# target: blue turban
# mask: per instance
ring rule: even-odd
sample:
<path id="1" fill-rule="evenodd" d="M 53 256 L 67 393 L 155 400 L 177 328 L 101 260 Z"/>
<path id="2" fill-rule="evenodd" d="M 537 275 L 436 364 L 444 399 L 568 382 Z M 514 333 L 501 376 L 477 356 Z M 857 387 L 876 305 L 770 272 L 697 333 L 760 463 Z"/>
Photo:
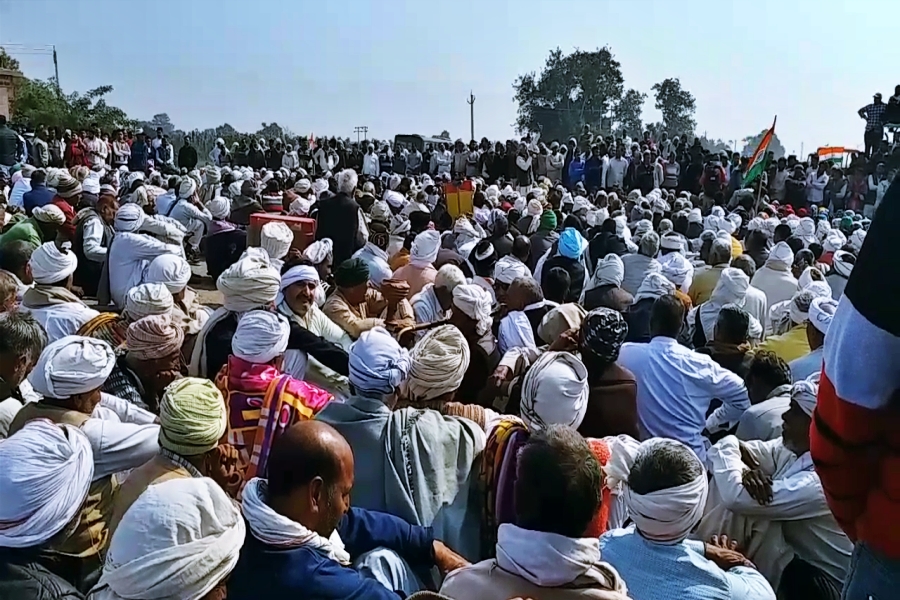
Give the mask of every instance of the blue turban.
<path id="1" fill-rule="evenodd" d="M 361 334 L 358 340 L 352 344 L 349 354 L 349 381 L 358 394 L 376 394 L 384 396 L 392 394 L 407 377 L 411 365 L 408 352 L 383 328 L 377 327 Z"/>
<path id="2" fill-rule="evenodd" d="M 558 249 L 560 255 L 572 259 L 579 259 L 588 246 L 588 242 L 584 238 L 576 229 L 569 227 L 564 230 L 560 235 Z"/>

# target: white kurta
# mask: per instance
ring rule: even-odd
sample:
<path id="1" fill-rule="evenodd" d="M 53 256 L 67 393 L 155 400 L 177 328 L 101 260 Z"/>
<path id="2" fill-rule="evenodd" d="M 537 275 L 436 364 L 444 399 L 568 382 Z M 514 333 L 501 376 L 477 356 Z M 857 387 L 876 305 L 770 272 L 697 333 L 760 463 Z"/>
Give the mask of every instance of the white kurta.
<path id="1" fill-rule="evenodd" d="M 70 302 L 68 303 L 56 304 L 40 308 L 28 308 L 23 306 L 22 310 L 30 313 L 43 327 L 48 337 L 48 344 L 70 335 L 75 335 L 84 324 L 100 314 L 96 311 L 78 302 Z"/>
<path id="2" fill-rule="evenodd" d="M 787 449 L 781 437 L 767 442 L 753 441 L 743 443 L 764 472 L 772 477 L 772 502 L 761 506 L 743 487 L 742 476 L 748 467 L 742 462 L 738 440 L 733 436 L 727 436 L 711 448 L 708 455 L 712 478 L 706 513 L 695 534 L 701 539 L 723 534 L 738 542 L 747 557 L 756 564 L 760 571 L 777 590 L 784 568 L 797 556 L 842 583 L 846 577 L 853 545 L 837 524 L 826 502 L 823 489 L 808 452 L 799 457 Z"/>
<path id="3" fill-rule="evenodd" d="M 167 244 L 148 235 L 125 232 L 118 232 L 114 239 L 109 252 L 108 265 L 110 289 L 110 294 L 114 304 L 118 307 L 123 308 L 127 291 L 140 284 L 145 270 L 150 261 L 163 254 L 169 254 L 182 255 L 182 249 L 178 246 Z"/>
<path id="4" fill-rule="evenodd" d="M 282 370 L 296 379 L 304 380 L 331 393 L 338 399 L 343 401 L 350 397 L 349 383 L 348 379 L 322 364 L 318 360 L 299 350 L 286 350 Z M 313 333 L 328 341 L 340 346 L 348 352 L 353 341 L 348 334 L 324 314 L 317 306 L 313 305 L 303 318 L 291 312 L 287 314 L 290 309 L 283 303 L 278 309 L 291 319 Z"/>
<path id="5" fill-rule="evenodd" d="M 751 281 L 751 285 L 764 293 L 769 307 L 786 300 L 791 300 L 793 296 L 798 290 L 798 282 L 789 271 L 778 271 L 770 268 L 765 265 L 757 270 Z"/>

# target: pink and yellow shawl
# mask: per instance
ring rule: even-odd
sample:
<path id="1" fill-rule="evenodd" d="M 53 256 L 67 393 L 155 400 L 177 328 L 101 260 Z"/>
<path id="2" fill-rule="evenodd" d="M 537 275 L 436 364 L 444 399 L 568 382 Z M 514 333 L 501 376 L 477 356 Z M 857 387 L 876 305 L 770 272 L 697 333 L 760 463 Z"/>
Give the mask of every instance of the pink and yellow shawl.
<path id="1" fill-rule="evenodd" d="M 245 361 L 232 355 L 216 379 L 216 384 L 224 395 L 228 412 L 227 440 L 239 451 L 244 483 L 259 474 L 264 475 L 268 457 L 273 441 L 288 428 L 299 422 L 311 419 L 329 402 L 333 399 L 332 395 L 303 381 L 282 373 L 270 364 L 256 364 Z"/>

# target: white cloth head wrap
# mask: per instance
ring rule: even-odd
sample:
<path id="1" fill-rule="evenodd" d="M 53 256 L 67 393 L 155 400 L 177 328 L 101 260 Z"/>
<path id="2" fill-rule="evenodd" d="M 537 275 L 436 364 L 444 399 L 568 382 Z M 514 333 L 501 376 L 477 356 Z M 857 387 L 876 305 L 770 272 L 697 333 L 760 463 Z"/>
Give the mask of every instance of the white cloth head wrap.
<path id="1" fill-rule="evenodd" d="M 835 252 L 841 249 L 846 242 L 846 238 L 842 232 L 836 229 L 829 229 L 826 233 L 823 245 L 824 252 Z"/>
<path id="2" fill-rule="evenodd" d="M 153 315 L 167 315 L 171 313 L 174 303 L 173 297 L 167 286 L 161 283 L 145 283 L 132 288 L 127 292 L 123 315 L 134 321 Z"/>
<path id="3" fill-rule="evenodd" d="M 817 297 L 811 302 L 808 314 L 810 323 L 820 332 L 826 336 L 838 306 L 838 302 L 831 298 L 823 297 Z"/>
<path id="4" fill-rule="evenodd" d="M 121 520 L 111 541 L 97 591 L 91 594 L 92 600 L 157 599 L 169 598 L 202 599 L 226 578 L 237 563 L 246 533 L 244 520 L 238 507 L 213 480 L 206 477 L 175 479 L 149 486 L 131 506 Z"/>
<path id="5" fill-rule="evenodd" d="M 773 267 L 777 270 L 785 271 L 790 269 L 793 263 L 794 255 L 789 245 L 785 242 L 781 241 L 772 248 L 766 261 L 765 266 Z"/>
<path id="6" fill-rule="evenodd" d="M 393 394 L 406 379 L 410 370 L 410 357 L 408 351 L 400 346 L 396 340 L 382 327 L 376 327 L 361 334 L 357 341 L 352 344 L 349 353 L 349 381 L 358 393 L 386 396 Z"/>
<path id="7" fill-rule="evenodd" d="M 35 391 L 45 397 L 62 400 L 101 388 L 115 366 L 115 353 L 109 344 L 102 340 L 77 336 L 67 336 L 48 345 L 41 354 L 33 371 L 28 378 Z"/>
<path id="8" fill-rule="evenodd" d="M 440 233 L 434 230 L 426 230 L 416 235 L 412 243 L 410 251 L 410 265 L 420 268 L 424 268 L 433 264 L 437 258 L 441 244 L 441 237 Z"/>
<path id="9" fill-rule="evenodd" d="M 862 229 L 858 229 L 852 233 L 848 241 L 851 247 L 858 253 L 861 249 L 865 240 L 866 235 L 866 231 Z"/>
<path id="10" fill-rule="evenodd" d="M 802 217 L 800 220 L 797 228 L 795 234 L 802 239 L 807 246 L 816 241 L 815 230 L 815 223 L 811 217 Z"/>
<path id="11" fill-rule="evenodd" d="M 652 272 L 647 274 L 638 289 L 634 297 L 635 303 L 641 300 L 651 298 L 655 299 L 668 294 L 674 294 L 675 290 L 675 285 L 659 272 Z"/>
<path id="12" fill-rule="evenodd" d="M 284 299 L 284 291 L 290 286 L 299 282 L 311 282 L 320 285 L 320 278 L 318 272 L 314 267 L 307 265 L 298 265 L 293 267 L 282 275 L 278 293 L 275 301 L 276 305 L 280 305 Z"/>
<path id="13" fill-rule="evenodd" d="M 480 335 L 485 335 L 492 327 L 491 307 L 492 303 L 491 298 L 487 291 L 477 284 L 458 285 L 453 291 L 453 306 L 461 311 L 470 318 L 476 321 L 476 332 Z"/>
<path id="14" fill-rule="evenodd" d="M 119 232 L 135 232 L 143 225 L 145 218 L 145 214 L 140 206 L 136 204 L 129 203 L 121 206 L 117 212 L 114 222 L 114 229 Z"/>
<path id="15" fill-rule="evenodd" d="M 683 292 L 687 293 L 691 285 L 694 272 L 694 268 L 690 261 L 680 252 L 672 252 L 657 258 L 661 268 L 661 274 L 663 275 Z"/>
<path id="16" fill-rule="evenodd" d="M 595 271 L 592 277 L 592 287 L 611 284 L 620 287 L 624 278 L 624 264 L 621 258 L 614 253 L 610 253 L 604 258 L 598 260 Z"/>
<path id="17" fill-rule="evenodd" d="M 827 298 L 831 298 L 830 288 L 825 285 L 824 290 L 820 285 L 816 285 L 822 282 L 814 282 L 813 284 L 795 293 L 790 302 L 789 312 L 790 320 L 799 325 L 805 323 L 809 320 L 809 311 L 813 300 L 818 297 Z"/>
<path id="18" fill-rule="evenodd" d="M 226 219 L 230 215 L 231 205 L 230 200 L 223 196 L 219 196 L 207 202 L 206 207 L 214 219 Z"/>
<path id="19" fill-rule="evenodd" d="M 568 352 L 545 352 L 531 367 L 525 375 L 522 386 L 520 413 L 531 431 L 538 431 L 554 424 L 564 425 L 577 429 L 580 425 L 586 412 L 589 389 L 586 366 L 575 355 Z"/>
<path id="20" fill-rule="evenodd" d="M 333 256 L 333 243 L 331 239 L 327 238 L 324 238 L 309 245 L 303 252 L 303 256 L 311 261 L 315 265 L 319 265 L 329 257 Z"/>
<path id="21" fill-rule="evenodd" d="M 244 314 L 240 319 L 232 341 L 232 353 L 237 357 L 248 362 L 259 364 L 265 364 L 284 354 L 287 348 L 290 332 L 290 326 L 287 321 L 282 315 L 263 310 L 253 310 Z"/>
<path id="22" fill-rule="evenodd" d="M 617 490 L 624 501 L 630 516 L 644 537 L 657 542 L 673 542 L 685 539 L 702 517 L 705 509 L 708 493 L 707 473 L 701 466 L 700 473 L 696 479 L 684 485 L 660 490 L 643 495 L 633 492 L 628 485 L 629 474 L 638 456 L 653 451 L 654 446 L 661 444 L 680 445 L 687 451 L 691 450 L 682 443 L 671 439 L 651 438 L 638 445 L 633 439 L 620 436 L 610 444 L 611 458 L 603 470 L 606 476 L 605 486 L 612 490 Z"/>
<path id="23" fill-rule="evenodd" d="M 817 403 L 818 384 L 811 379 L 807 379 L 796 382 L 792 385 L 791 392 L 791 399 L 796 402 L 807 415 L 811 417 Z"/>
<path id="24" fill-rule="evenodd" d="M 29 261 L 34 281 L 39 284 L 50 284 L 63 281 L 73 274 L 77 267 L 78 262 L 74 252 L 59 249 L 54 241 L 43 244 L 33 252 Z"/>
<path id="25" fill-rule="evenodd" d="M 275 221 L 264 224 L 260 232 L 260 245 L 268 254 L 271 259 L 276 260 L 281 259 L 287 255 L 294 238 L 293 231 L 284 223 L 279 221 Z"/>
<path id="26" fill-rule="evenodd" d="M 456 390 L 461 384 L 470 362 L 470 352 L 468 344 L 459 329 L 451 325 L 442 325 L 427 332 L 416 344 L 410 353 L 410 367 L 406 386 L 410 398 L 422 401 L 430 400 Z"/>
<path id="27" fill-rule="evenodd" d="M 65 223 L 66 219 L 65 215 L 58 206 L 52 204 L 48 204 L 44 206 L 34 208 L 32 214 L 35 219 L 40 222 L 61 225 Z"/>
<path id="28" fill-rule="evenodd" d="M 532 274 L 529 268 L 520 260 L 510 255 L 502 257 L 498 260 L 494 267 L 493 277 L 495 281 L 509 286 L 515 279 L 522 277 L 531 277 Z"/>
<path id="29" fill-rule="evenodd" d="M 183 177 L 178 186 L 177 195 L 179 199 L 189 199 L 193 196 L 197 189 L 197 183 L 190 177 Z"/>
<path id="30" fill-rule="evenodd" d="M 93 477 L 94 465 L 92 446 L 81 429 L 67 425 L 60 426 L 43 419 L 36 419 L 27 423 L 14 435 L 0 443 L 0 499 L 0 548 L 30 548 L 40 546 L 65 528 L 80 512 Z"/>
<path id="31" fill-rule="evenodd" d="M 148 267 L 144 278 L 146 283 L 156 283 L 165 285 L 171 294 L 175 294 L 183 290 L 188 284 L 190 280 L 192 272 L 190 266 L 186 260 L 179 256 L 170 254 L 165 254 L 159 256 L 152 261 Z"/>
<path id="32" fill-rule="evenodd" d="M 223 305 L 226 310 L 237 312 L 244 312 L 267 305 L 275 300 L 281 281 L 279 272 L 270 266 L 268 253 L 260 248 L 248 248 L 240 260 L 221 274 L 217 281 L 217 288 L 223 295 Z"/>
<path id="33" fill-rule="evenodd" d="M 697 208 L 690 209 L 688 216 L 688 223 L 694 223 L 699 224 L 703 222 L 702 214 L 701 209 Z"/>
<path id="34" fill-rule="evenodd" d="M 291 203 L 289 208 L 291 214 L 303 217 L 307 216 L 312 206 L 311 202 L 301 197 L 302 198 L 298 198 Z"/>

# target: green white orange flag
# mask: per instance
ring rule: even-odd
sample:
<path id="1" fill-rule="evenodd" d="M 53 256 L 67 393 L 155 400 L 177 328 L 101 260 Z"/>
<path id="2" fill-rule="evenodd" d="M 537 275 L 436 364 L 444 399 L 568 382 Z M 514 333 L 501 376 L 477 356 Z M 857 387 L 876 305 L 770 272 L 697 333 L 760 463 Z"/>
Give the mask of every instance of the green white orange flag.
<path id="1" fill-rule="evenodd" d="M 774 134 L 775 125 L 777 117 L 773 121 L 772 127 L 765 133 L 750 160 L 746 174 L 743 179 L 742 183 L 742 187 L 749 187 L 764 171 L 766 167 L 766 154 L 769 146 Z"/>

